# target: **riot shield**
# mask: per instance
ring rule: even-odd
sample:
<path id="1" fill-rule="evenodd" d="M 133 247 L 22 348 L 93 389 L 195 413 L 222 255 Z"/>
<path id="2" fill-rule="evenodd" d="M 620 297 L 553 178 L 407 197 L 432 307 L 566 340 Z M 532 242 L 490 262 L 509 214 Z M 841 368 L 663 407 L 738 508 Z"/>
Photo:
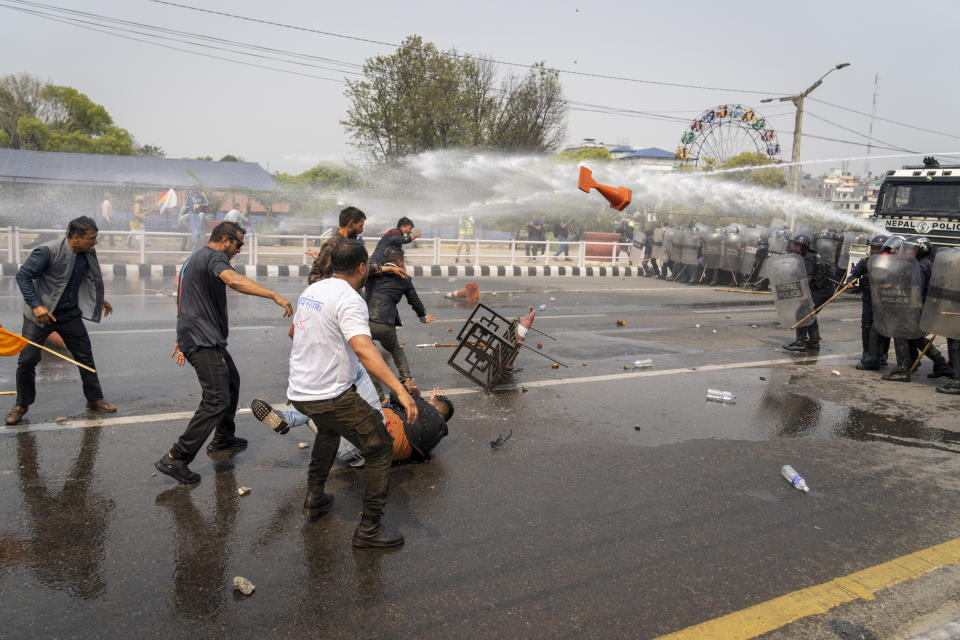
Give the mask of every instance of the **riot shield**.
<path id="1" fill-rule="evenodd" d="M 919 324 L 922 308 L 922 291 L 923 277 L 919 262 L 912 257 L 893 254 L 877 254 L 868 258 L 868 270 L 871 293 L 873 316 L 873 326 L 880 335 L 893 338 L 919 338 L 924 333 Z"/>
<path id="2" fill-rule="evenodd" d="M 676 229 L 671 227 L 664 228 L 663 243 L 663 260 L 671 261 L 674 254 L 674 250 L 673 246 L 675 241 L 678 237 Z"/>
<path id="3" fill-rule="evenodd" d="M 866 233 L 861 231 L 848 231 L 843 234 L 843 238 L 838 267 L 842 270 L 846 270 L 850 262 L 850 255 L 851 247 L 855 244 L 862 245 L 867 244 L 870 236 Z"/>
<path id="4" fill-rule="evenodd" d="M 775 301 L 779 322 L 788 329 L 815 309 L 803 259 L 798 253 L 768 256 L 763 266 L 763 275 L 768 278 Z M 815 316 L 811 316 L 799 326 L 807 326 L 815 322 Z"/>
<path id="5" fill-rule="evenodd" d="M 720 229 L 714 229 L 704 235 L 702 251 L 702 260 L 704 267 L 711 269 L 718 269 L 720 265 L 723 250 L 724 232 Z"/>
<path id="6" fill-rule="evenodd" d="M 815 234 L 815 231 L 812 225 L 808 223 L 799 222 L 795 224 L 795 228 L 793 232 L 793 237 L 799 234 L 803 234 L 807 235 L 811 238 L 813 238 Z"/>
<path id="7" fill-rule="evenodd" d="M 721 260 L 721 269 L 732 272 L 738 272 L 741 264 L 741 257 L 743 253 L 743 245 L 742 236 L 738 229 L 729 229 L 725 235 L 723 245 L 723 250 Z"/>
<path id="8" fill-rule="evenodd" d="M 786 254 L 791 237 L 786 229 L 776 229 L 771 232 L 768 241 L 768 254 Z"/>
<path id="9" fill-rule="evenodd" d="M 679 260 L 680 263 L 686 265 L 695 265 L 698 259 L 700 234 L 696 229 L 685 228 L 682 233 L 681 254 Z"/>
<path id="10" fill-rule="evenodd" d="M 817 235 L 815 248 L 818 262 L 825 264 L 833 268 L 837 266 L 837 258 L 840 247 L 840 242 L 833 233 L 827 234 L 825 233 Z"/>
<path id="11" fill-rule="evenodd" d="M 940 248 L 936 255 L 926 299 L 920 320 L 920 328 L 924 331 L 954 339 L 960 339 L 960 315 L 944 315 L 948 314 L 960 314 L 960 248 Z"/>
<path id="12" fill-rule="evenodd" d="M 748 226 L 742 230 L 741 234 L 743 251 L 740 260 L 740 264 L 736 271 L 742 274 L 752 274 L 756 260 L 758 246 L 761 240 L 769 232 L 765 227 L 755 226 Z"/>
<path id="13" fill-rule="evenodd" d="M 666 252 L 664 248 L 664 242 L 665 228 L 655 228 L 652 232 L 652 237 L 651 258 L 659 260 L 666 260 Z"/>
<path id="14" fill-rule="evenodd" d="M 634 235 L 632 243 L 633 247 L 638 249 L 642 249 L 645 247 L 647 235 L 648 232 L 642 230 L 636 229 Z M 649 256 L 645 256 L 645 258 L 649 258 Z"/>

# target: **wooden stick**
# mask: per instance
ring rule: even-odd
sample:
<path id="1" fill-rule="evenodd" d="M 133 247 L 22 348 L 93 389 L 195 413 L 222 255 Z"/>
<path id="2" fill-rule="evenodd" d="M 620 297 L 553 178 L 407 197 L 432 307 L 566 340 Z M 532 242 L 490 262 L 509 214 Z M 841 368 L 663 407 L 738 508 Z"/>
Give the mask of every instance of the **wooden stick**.
<path id="1" fill-rule="evenodd" d="M 766 291 L 753 291 L 742 289 L 716 288 L 713 290 L 722 292 L 743 293 L 751 294 L 768 295 L 772 295 L 772 292 Z"/>
<path id="2" fill-rule="evenodd" d="M 82 364 L 55 351 L 45 346 L 41 345 L 29 340 L 26 340 L 27 343 L 38 348 L 46 351 L 56 356 L 91 372 L 96 373 L 96 370 L 86 365 Z"/>
<path id="3" fill-rule="evenodd" d="M 739 287 L 739 284 L 736 277 L 736 273 L 731 269 L 730 272 L 734 282 L 735 286 Z"/>
<path id="4" fill-rule="evenodd" d="M 419 344 L 415 346 L 418 348 L 423 348 L 446 347 L 457 347 L 459 343 L 428 343 L 424 344 Z"/>
<path id="5" fill-rule="evenodd" d="M 699 284 L 700 282 L 701 284 L 706 272 L 706 268 L 704 267 L 702 271 L 701 275 L 699 279 L 698 284 Z"/>
<path id="6" fill-rule="evenodd" d="M 820 311 L 824 307 L 832 301 L 837 297 L 844 291 L 854 285 L 852 281 L 840 289 L 829 299 L 795 324 L 790 329 L 794 329 L 801 324 L 806 320 Z"/>
<path id="7" fill-rule="evenodd" d="M 683 265 L 683 267 L 678 273 L 676 277 L 674 277 L 673 281 L 676 281 L 683 273 L 686 269 L 688 265 Z"/>
<path id="8" fill-rule="evenodd" d="M 0 395 L 16 395 L 17 393 L 17 391 L 2 391 L 1 393 L 0 391 Z"/>
<path id="9" fill-rule="evenodd" d="M 908 373 L 913 373 L 918 367 L 922 359 L 926 353 L 933 343 L 937 336 L 934 333 L 928 342 L 920 353 L 918 357 L 909 370 Z"/>
<path id="10" fill-rule="evenodd" d="M 945 311 L 940 313 L 942 313 L 942 315 L 953 316 L 960 316 L 960 313 L 956 312 L 949 312 Z"/>
<path id="11" fill-rule="evenodd" d="M 746 282 L 744 286 L 755 286 L 767 279 L 766 275 L 758 280 L 752 283 L 748 282 Z"/>

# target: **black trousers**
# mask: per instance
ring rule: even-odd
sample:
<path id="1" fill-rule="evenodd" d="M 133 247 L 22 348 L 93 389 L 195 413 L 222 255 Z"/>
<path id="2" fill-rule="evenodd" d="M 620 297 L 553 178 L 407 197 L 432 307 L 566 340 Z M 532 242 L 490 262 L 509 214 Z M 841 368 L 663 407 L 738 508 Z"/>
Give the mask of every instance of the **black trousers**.
<path id="1" fill-rule="evenodd" d="M 185 431 L 171 449 L 172 456 L 188 463 L 193 460 L 212 431 L 216 428 L 217 435 L 229 438 L 235 435 L 235 424 L 234 420 L 239 397 L 239 374 L 231 357 L 225 348 L 220 347 L 200 348 L 184 355 L 195 370 L 202 392 L 201 402 Z"/>
<path id="2" fill-rule="evenodd" d="M 54 315 L 58 318 L 56 322 L 40 326 L 24 318 L 21 335 L 29 340 L 42 345 L 51 332 L 57 332 L 62 338 L 66 347 L 76 361 L 95 369 L 90 340 L 79 310 L 75 308 L 69 311 Z M 35 369 L 41 358 L 41 350 L 29 344 L 19 355 L 16 376 L 17 398 L 16 404 L 25 407 L 32 405 L 36 398 Z M 78 367 L 80 373 L 85 397 L 88 401 L 93 402 L 103 398 L 103 394 L 97 374 Z"/>
<path id="3" fill-rule="evenodd" d="M 312 490 L 321 491 L 335 459 L 341 435 L 360 449 L 366 462 L 360 470 L 363 481 L 363 511 L 366 516 L 376 517 L 381 514 L 388 494 L 390 467 L 392 461 L 393 441 L 386 428 L 382 415 L 372 407 L 358 394 L 355 385 L 338 397 L 326 400 L 301 402 L 292 401 L 294 408 L 310 417 L 316 426 L 317 431 L 308 472 L 308 483 Z"/>

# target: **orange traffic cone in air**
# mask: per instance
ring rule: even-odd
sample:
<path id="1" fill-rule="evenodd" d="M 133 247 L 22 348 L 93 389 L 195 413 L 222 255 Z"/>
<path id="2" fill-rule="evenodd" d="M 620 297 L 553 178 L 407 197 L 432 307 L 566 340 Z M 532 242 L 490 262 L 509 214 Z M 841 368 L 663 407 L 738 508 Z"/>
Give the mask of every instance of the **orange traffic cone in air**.
<path id="1" fill-rule="evenodd" d="M 529 313 L 519 321 L 517 328 L 517 334 L 518 340 L 522 342 L 530 329 L 534 323 L 534 320 L 536 312 L 533 307 L 529 307 Z"/>
<path id="2" fill-rule="evenodd" d="M 592 171 L 585 166 L 581 166 L 580 170 L 578 187 L 581 190 L 589 193 L 590 189 L 594 188 L 601 193 L 606 200 L 610 203 L 610 207 L 618 211 L 622 211 L 631 203 L 632 191 L 625 187 L 614 187 L 597 183 L 592 177 Z"/>

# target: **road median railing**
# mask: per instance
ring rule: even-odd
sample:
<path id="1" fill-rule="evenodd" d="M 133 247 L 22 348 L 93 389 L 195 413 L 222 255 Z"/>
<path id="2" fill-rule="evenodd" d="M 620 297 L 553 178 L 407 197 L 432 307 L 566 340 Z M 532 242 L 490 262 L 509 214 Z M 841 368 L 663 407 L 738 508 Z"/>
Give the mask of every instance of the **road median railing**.
<path id="1" fill-rule="evenodd" d="M 548 240 L 539 241 L 515 240 L 497 240 L 422 237 L 404 246 L 407 267 L 415 267 L 423 276 L 456 275 L 599 275 L 625 274 L 623 270 L 636 271 L 640 250 L 627 243 L 607 243 Z M 106 277 L 157 277 L 176 272 L 193 249 L 190 233 L 104 230 L 99 232 L 97 253 Z M 253 275 L 295 275 L 308 271 L 313 261 L 313 255 L 330 231 L 321 235 L 291 235 L 247 233 L 243 250 L 232 262 Z M 31 229 L 11 226 L 0 230 L 0 252 L 6 247 L 3 275 L 12 275 L 35 247 L 63 236 L 63 229 Z M 371 254 L 379 238 L 367 237 L 362 239 Z"/>

